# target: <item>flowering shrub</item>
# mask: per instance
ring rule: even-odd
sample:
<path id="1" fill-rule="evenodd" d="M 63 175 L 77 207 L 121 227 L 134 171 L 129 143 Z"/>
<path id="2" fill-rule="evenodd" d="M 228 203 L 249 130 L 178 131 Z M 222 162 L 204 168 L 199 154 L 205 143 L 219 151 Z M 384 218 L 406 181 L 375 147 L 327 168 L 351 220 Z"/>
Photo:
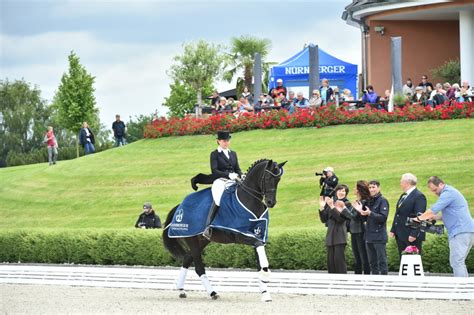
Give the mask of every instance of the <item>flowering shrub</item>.
<path id="1" fill-rule="evenodd" d="M 419 254 L 419 249 L 415 246 L 407 246 L 403 252 L 402 250 L 402 254 L 405 255 L 405 254 L 414 255 Z"/>
<path id="2" fill-rule="evenodd" d="M 286 110 L 252 113 L 244 113 L 237 117 L 230 114 L 213 115 L 208 118 L 194 118 L 190 116 L 183 118 L 162 118 L 154 120 L 151 124 L 145 126 L 144 137 L 149 138 L 203 134 L 212 134 L 219 130 L 225 129 L 233 132 L 256 129 L 279 129 L 309 127 L 319 128 L 330 125 L 351 124 L 385 123 L 447 119 L 470 118 L 474 106 L 474 102 L 465 102 L 461 103 L 446 103 L 435 107 L 416 105 L 407 105 L 402 108 L 396 107 L 393 112 L 375 109 L 368 106 L 358 109 L 350 109 L 348 104 L 343 104 L 338 108 L 334 105 L 323 106 L 315 110 L 300 110 L 290 115 Z"/>

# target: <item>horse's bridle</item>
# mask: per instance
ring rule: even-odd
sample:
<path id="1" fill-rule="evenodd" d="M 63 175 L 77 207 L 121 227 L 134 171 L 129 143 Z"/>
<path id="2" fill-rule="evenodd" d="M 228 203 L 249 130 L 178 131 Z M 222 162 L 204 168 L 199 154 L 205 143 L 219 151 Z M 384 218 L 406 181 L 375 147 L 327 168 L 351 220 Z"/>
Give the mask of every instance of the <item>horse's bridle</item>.
<path id="1" fill-rule="evenodd" d="M 265 178 L 266 172 L 270 174 L 274 177 L 279 177 L 283 174 L 283 170 L 281 167 L 279 174 L 275 174 L 266 168 L 265 169 L 260 180 L 261 185 L 262 189 L 262 193 L 256 190 L 245 185 L 243 181 L 237 184 L 243 189 L 243 190 L 263 204 L 268 208 L 267 204 L 261 200 L 265 200 L 265 195 L 270 192 L 276 191 L 275 187 L 267 191 L 265 187 L 266 187 L 265 182 Z"/>

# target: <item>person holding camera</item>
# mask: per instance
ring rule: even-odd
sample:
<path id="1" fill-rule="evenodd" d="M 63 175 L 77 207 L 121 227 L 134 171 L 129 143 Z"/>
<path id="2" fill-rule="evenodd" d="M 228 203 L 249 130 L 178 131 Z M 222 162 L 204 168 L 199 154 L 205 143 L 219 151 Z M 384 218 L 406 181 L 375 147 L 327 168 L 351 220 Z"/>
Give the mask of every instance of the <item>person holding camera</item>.
<path id="1" fill-rule="evenodd" d="M 366 248 L 365 237 L 366 230 L 365 221 L 365 217 L 358 212 L 351 204 L 347 205 L 346 206 L 350 213 L 349 231 L 351 235 L 351 243 L 354 260 L 354 274 L 370 274 L 370 266 Z M 362 207 L 365 211 L 367 203 L 370 199 L 370 190 L 367 181 L 359 180 L 356 184 L 355 190 L 356 200 Z"/>
<path id="2" fill-rule="evenodd" d="M 441 212 L 443 221 L 448 233 L 448 241 L 450 253 L 449 261 L 455 277 L 469 277 L 465 262 L 474 243 L 474 220 L 471 215 L 467 202 L 463 195 L 456 189 L 449 185 L 445 184 L 443 180 L 436 176 L 431 176 L 428 181 L 428 188 L 440 198 L 425 212 L 416 218 L 418 221 L 439 219 Z"/>
<path id="3" fill-rule="evenodd" d="M 401 259 L 401 254 L 407 246 L 416 246 L 421 253 L 422 249 L 422 243 L 425 239 L 425 232 L 420 230 L 409 228 L 411 227 L 406 226 L 407 218 L 415 218 L 418 213 L 423 213 L 426 209 L 426 205 L 427 203 L 425 195 L 416 188 L 417 180 L 416 176 L 410 173 L 407 173 L 402 175 L 400 182 L 400 186 L 404 192 L 399 199 L 396 206 L 396 211 L 392 226 L 389 235 L 391 237 L 395 237 L 397 244 L 399 254 Z"/>
<path id="4" fill-rule="evenodd" d="M 369 188 L 371 197 L 364 211 L 362 203 L 355 201 L 352 206 L 363 216 L 365 217 L 366 223 L 366 232 L 365 237 L 366 247 L 370 264 L 371 274 L 380 275 L 388 275 L 388 269 L 386 249 L 386 244 L 388 240 L 386 226 L 389 210 L 389 204 L 386 198 L 384 198 L 380 192 L 380 184 L 376 179 L 369 182 Z"/>
<path id="5" fill-rule="evenodd" d="M 364 104 L 369 103 L 374 104 L 378 102 L 379 98 L 372 85 L 368 85 L 366 90 L 363 91 L 362 102 Z"/>
<path id="6" fill-rule="evenodd" d="M 135 225 L 136 228 L 149 229 L 161 228 L 162 227 L 160 219 L 155 213 L 152 207 L 151 203 L 147 202 L 143 205 L 143 211 L 139 216 L 137 221 Z"/>
<path id="7" fill-rule="evenodd" d="M 325 201 L 325 197 L 331 197 L 334 195 L 335 189 L 338 184 L 338 178 L 334 172 L 334 169 L 329 166 L 324 169 L 322 173 L 315 172 L 315 176 L 320 176 L 320 185 L 321 189 L 320 196 L 320 201 Z"/>
<path id="8" fill-rule="evenodd" d="M 338 185 L 335 189 L 335 194 L 334 198 L 326 196 L 325 199 L 320 201 L 319 215 L 321 222 L 326 224 L 327 228 L 326 240 L 328 273 L 338 273 L 347 274 L 347 268 L 344 251 L 347 244 L 347 227 L 346 223 L 348 219 L 347 215 L 343 213 L 345 207 L 345 203 L 349 201 L 346 199 L 349 190 L 346 185 Z"/>

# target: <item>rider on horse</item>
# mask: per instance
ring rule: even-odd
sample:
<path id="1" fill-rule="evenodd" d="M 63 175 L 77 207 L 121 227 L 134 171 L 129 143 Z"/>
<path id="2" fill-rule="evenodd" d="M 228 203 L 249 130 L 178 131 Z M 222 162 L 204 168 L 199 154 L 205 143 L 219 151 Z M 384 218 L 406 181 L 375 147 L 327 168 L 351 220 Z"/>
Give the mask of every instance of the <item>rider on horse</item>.
<path id="1" fill-rule="evenodd" d="M 214 179 L 213 186 L 213 190 L 218 190 L 225 185 L 226 182 L 230 180 L 234 181 L 239 178 L 242 174 L 238 161 L 236 152 L 229 149 L 231 136 L 229 131 L 224 130 L 217 132 L 217 140 L 218 148 L 211 153 L 210 158 L 210 163 L 212 174 L 212 178 Z M 218 206 L 215 202 L 213 202 L 210 209 L 206 224 L 206 229 L 203 234 L 203 236 L 210 240 L 211 233 L 209 225 L 217 212 Z"/>

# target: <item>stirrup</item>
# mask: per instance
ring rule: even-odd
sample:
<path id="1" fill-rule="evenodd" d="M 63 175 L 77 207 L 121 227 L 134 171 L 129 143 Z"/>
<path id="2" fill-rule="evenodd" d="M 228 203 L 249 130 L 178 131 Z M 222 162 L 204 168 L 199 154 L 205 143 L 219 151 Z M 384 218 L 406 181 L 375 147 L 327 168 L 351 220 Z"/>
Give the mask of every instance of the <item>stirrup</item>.
<path id="1" fill-rule="evenodd" d="M 210 241 L 212 236 L 212 231 L 210 227 L 208 226 L 204 231 L 202 235 L 204 238 Z"/>

